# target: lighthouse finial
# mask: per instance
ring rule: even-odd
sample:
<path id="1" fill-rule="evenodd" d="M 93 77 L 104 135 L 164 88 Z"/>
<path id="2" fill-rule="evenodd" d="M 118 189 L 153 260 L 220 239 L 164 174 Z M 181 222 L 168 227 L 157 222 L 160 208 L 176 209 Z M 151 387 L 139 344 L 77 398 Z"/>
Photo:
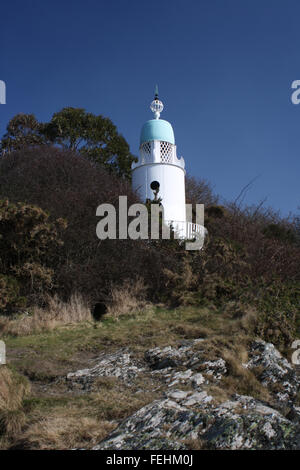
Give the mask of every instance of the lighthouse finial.
<path id="1" fill-rule="evenodd" d="M 158 91 L 158 85 L 156 85 L 155 90 L 155 95 L 154 99 L 151 103 L 150 108 L 153 113 L 154 113 L 154 117 L 155 119 L 159 119 L 161 113 L 164 107 L 162 102 L 159 100 Z"/>

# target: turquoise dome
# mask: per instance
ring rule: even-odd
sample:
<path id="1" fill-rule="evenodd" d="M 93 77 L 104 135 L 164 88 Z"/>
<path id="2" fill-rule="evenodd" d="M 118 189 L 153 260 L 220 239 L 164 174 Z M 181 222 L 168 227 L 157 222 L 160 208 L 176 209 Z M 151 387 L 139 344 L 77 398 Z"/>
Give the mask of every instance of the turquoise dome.
<path id="1" fill-rule="evenodd" d="M 161 119 L 153 119 L 146 122 L 143 126 L 141 132 L 140 141 L 140 145 L 146 142 L 156 140 L 165 141 L 175 145 L 175 139 L 173 129 L 169 122 Z"/>

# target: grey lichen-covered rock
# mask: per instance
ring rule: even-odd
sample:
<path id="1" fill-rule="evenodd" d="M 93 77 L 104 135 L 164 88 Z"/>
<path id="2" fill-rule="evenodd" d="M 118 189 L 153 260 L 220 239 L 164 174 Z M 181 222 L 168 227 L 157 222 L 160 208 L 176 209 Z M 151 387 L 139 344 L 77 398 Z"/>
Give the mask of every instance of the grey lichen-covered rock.
<path id="1" fill-rule="evenodd" d="M 181 400 L 187 397 L 188 396 L 188 392 L 187 391 L 175 390 L 176 391 L 172 391 L 167 395 L 171 398 Z"/>
<path id="2" fill-rule="evenodd" d="M 253 342 L 248 352 L 248 362 L 242 365 L 253 372 L 269 393 L 265 397 L 272 397 L 272 403 L 262 402 L 250 396 L 234 394 L 228 399 L 214 397 L 216 390 L 222 390 L 222 379 L 228 375 L 228 365 L 223 357 L 208 361 L 201 344 L 202 339 L 181 342 L 179 345 L 151 349 L 145 352 L 144 359 L 138 359 L 132 351 L 124 349 L 99 357 L 93 367 L 68 374 L 67 381 L 71 383 L 78 381 L 86 387 L 98 377 L 114 377 L 132 390 L 131 386 L 135 378 L 140 378 L 151 387 L 155 386 L 160 398 L 141 408 L 124 421 L 103 441 L 93 449 L 120 449 L 129 450 L 142 449 L 161 450 L 166 449 L 175 450 L 188 449 L 191 441 L 197 441 L 202 448 L 215 449 L 300 449 L 300 411 L 296 399 L 299 392 L 299 377 L 294 368 L 276 349 L 272 344 L 259 340 Z"/>
<path id="3" fill-rule="evenodd" d="M 194 349 L 195 345 L 199 345 L 204 340 L 201 338 L 182 342 L 176 347 L 169 346 L 164 348 L 156 348 L 146 351 L 145 355 L 145 359 L 151 369 L 158 372 L 163 370 L 166 374 L 167 380 L 172 386 L 189 379 L 189 381 L 193 381 L 196 386 L 204 383 L 204 379 L 202 373 L 208 375 L 212 380 L 219 381 L 221 380 L 222 376 L 226 375 L 227 371 L 225 360 L 222 358 L 212 361 L 205 361 L 201 348 Z M 174 372 L 175 368 L 185 368 L 185 371 Z M 198 369 L 201 365 L 201 373 L 196 374 L 193 371 Z"/>
<path id="4" fill-rule="evenodd" d="M 218 406 L 213 405 L 206 393 L 189 400 L 194 404 L 194 409 L 188 408 L 189 402 L 185 396 L 178 391 L 172 397 L 161 400 L 157 400 L 139 410 L 124 422 L 105 440 L 93 449 L 95 450 L 106 449 L 123 449 L 127 450 L 142 449 L 154 449 L 158 450 L 169 449 L 173 450 L 186 448 L 189 440 L 201 440 L 205 447 L 211 449 L 300 449 L 300 430 L 298 426 L 285 418 L 275 410 L 250 397 L 237 395 L 230 401 L 225 402 Z"/>
<path id="5" fill-rule="evenodd" d="M 217 381 L 220 381 L 223 376 L 226 375 L 227 371 L 226 363 L 224 359 L 221 358 L 214 361 L 207 361 L 203 362 L 203 368 L 206 374 L 210 376 Z"/>
<path id="6" fill-rule="evenodd" d="M 77 370 L 76 372 L 70 373 L 66 376 L 67 381 L 80 383 L 87 388 L 97 377 L 115 377 L 129 383 L 133 379 L 137 377 L 144 369 L 142 365 L 137 360 L 133 358 L 132 353 L 126 349 L 121 349 L 114 353 L 104 355 L 99 357 L 95 366 L 89 369 Z"/>
<path id="7" fill-rule="evenodd" d="M 264 386 L 268 388 L 278 402 L 285 407 L 293 405 L 299 392 L 300 380 L 296 370 L 278 351 L 273 344 L 260 340 L 256 340 L 251 346 L 249 355 L 250 359 L 248 363 L 243 365 L 254 372 L 258 370 L 257 377 Z"/>
<path id="8" fill-rule="evenodd" d="M 196 436 L 199 423 L 195 421 L 195 417 L 194 412 L 187 409 L 171 399 L 167 398 L 162 400 L 157 400 L 139 410 L 118 427 L 119 428 L 104 441 L 93 449 L 95 450 L 106 449 L 122 449 L 126 450 L 130 449 L 175 449 L 185 449 L 184 438 L 192 433 Z"/>
<path id="9" fill-rule="evenodd" d="M 185 365 L 192 356 L 193 352 L 192 348 L 195 343 L 201 340 L 192 340 L 194 341 L 184 342 L 180 343 L 177 347 L 173 347 L 169 346 L 162 349 L 158 347 L 145 352 L 145 359 L 149 365 L 153 370 L 157 370 Z"/>
<path id="10" fill-rule="evenodd" d="M 213 399 L 213 397 L 209 395 L 208 395 L 206 391 L 201 391 L 203 392 L 197 392 L 193 393 L 188 396 L 187 400 L 183 401 L 183 405 L 187 407 L 199 406 L 200 403 L 208 403 L 212 401 Z"/>
<path id="11" fill-rule="evenodd" d="M 137 360 L 134 353 L 126 348 L 117 351 L 113 353 L 100 356 L 95 360 L 96 364 L 93 367 L 75 371 L 67 375 L 66 379 L 70 387 L 80 385 L 82 389 L 88 390 L 98 377 L 115 377 L 129 384 L 140 375 L 148 375 L 148 376 L 166 383 L 169 388 L 180 385 L 189 385 L 196 389 L 207 383 L 211 380 L 218 383 L 227 372 L 226 364 L 223 358 L 212 361 L 205 361 L 201 350 L 193 348 L 204 340 L 200 338 L 188 341 L 184 341 L 174 347 L 156 348 L 146 351 L 144 355 L 144 361 Z M 199 363 L 201 366 L 201 372 L 198 371 Z M 210 379 L 208 380 L 204 377 L 204 373 Z"/>

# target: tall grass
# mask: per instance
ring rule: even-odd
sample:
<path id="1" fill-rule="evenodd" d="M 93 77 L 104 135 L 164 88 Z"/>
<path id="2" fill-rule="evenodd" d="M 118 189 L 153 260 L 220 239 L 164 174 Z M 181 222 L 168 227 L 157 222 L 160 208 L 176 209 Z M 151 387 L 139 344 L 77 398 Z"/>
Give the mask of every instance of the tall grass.
<path id="1" fill-rule="evenodd" d="M 135 312 L 142 310 L 146 305 L 146 296 L 147 288 L 141 278 L 139 278 L 133 281 L 126 280 L 123 284 L 119 285 L 115 285 L 111 286 L 110 292 L 107 298 L 107 315 L 116 319 L 123 315 L 129 314 Z"/>
<path id="2" fill-rule="evenodd" d="M 23 399 L 30 393 L 30 383 L 23 377 L 10 370 L 7 366 L 3 365 L 0 368 L 0 436 L 4 434 L 9 437 L 14 436 L 20 432 L 25 422 L 25 415 L 23 411 Z"/>
<path id="3" fill-rule="evenodd" d="M 57 295 L 53 297 L 48 297 L 47 307 L 43 309 L 39 307 L 33 307 L 33 314 L 24 314 L 16 318 L 0 317 L 0 333 L 5 335 L 22 336 L 30 335 L 44 331 L 49 331 L 59 326 L 78 323 L 86 321 L 92 321 L 92 317 L 90 309 L 87 303 L 80 294 L 76 293 L 70 297 L 69 302 L 64 302 L 59 299 Z"/>

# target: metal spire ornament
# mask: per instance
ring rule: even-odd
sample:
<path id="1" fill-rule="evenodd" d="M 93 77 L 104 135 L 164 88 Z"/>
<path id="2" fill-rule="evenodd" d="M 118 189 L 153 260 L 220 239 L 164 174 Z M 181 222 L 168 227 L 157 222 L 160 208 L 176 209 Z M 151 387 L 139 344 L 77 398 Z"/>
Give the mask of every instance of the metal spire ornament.
<path id="1" fill-rule="evenodd" d="M 153 101 L 151 102 L 150 107 L 151 111 L 153 112 L 154 116 L 155 119 L 159 119 L 160 117 L 161 112 L 163 111 L 164 107 L 163 103 L 159 100 L 158 91 L 158 85 L 156 85 L 155 90 L 155 96 Z"/>

